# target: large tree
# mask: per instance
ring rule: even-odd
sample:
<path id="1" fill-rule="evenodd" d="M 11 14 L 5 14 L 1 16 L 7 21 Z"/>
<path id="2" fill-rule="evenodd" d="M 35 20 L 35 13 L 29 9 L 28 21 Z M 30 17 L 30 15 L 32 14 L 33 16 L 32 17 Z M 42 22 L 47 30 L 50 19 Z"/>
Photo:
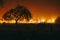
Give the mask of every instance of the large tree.
<path id="1" fill-rule="evenodd" d="M 23 6 L 18 5 L 16 8 L 12 9 L 11 9 L 8 11 L 3 15 L 3 19 L 6 20 L 7 19 L 8 20 L 15 19 L 16 20 L 16 24 L 18 20 L 22 20 L 26 19 L 28 22 L 32 17 L 32 16 L 28 9 Z"/>

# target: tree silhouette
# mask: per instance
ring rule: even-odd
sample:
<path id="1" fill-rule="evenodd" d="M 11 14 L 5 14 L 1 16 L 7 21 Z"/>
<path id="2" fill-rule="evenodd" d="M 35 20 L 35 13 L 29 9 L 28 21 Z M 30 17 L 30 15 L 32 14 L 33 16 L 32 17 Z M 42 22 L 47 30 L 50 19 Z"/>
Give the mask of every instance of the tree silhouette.
<path id="1" fill-rule="evenodd" d="M 32 18 L 31 14 L 28 9 L 27 9 L 23 6 L 19 6 L 19 4 L 16 8 L 12 9 L 11 9 L 3 15 L 3 19 L 6 20 L 7 19 L 8 20 L 15 19 L 16 20 L 16 24 L 18 20 L 22 20 L 26 19 L 28 21 Z"/>
<path id="2" fill-rule="evenodd" d="M 31 14 L 28 9 L 27 9 L 23 6 L 19 6 L 19 5 L 15 8 L 16 10 L 15 14 L 17 14 L 14 16 L 18 17 L 16 16 L 20 16 L 21 19 L 22 17 L 28 21 L 32 18 Z"/>
<path id="3" fill-rule="evenodd" d="M 60 24 L 60 17 L 57 17 L 56 21 L 55 19 L 55 23 L 56 23 Z"/>
<path id="4" fill-rule="evenodd" d="M 13 18 L 9 12 L 6 12 L 3 16 L 2 18 L 5 20 L 12 20 Z"/>

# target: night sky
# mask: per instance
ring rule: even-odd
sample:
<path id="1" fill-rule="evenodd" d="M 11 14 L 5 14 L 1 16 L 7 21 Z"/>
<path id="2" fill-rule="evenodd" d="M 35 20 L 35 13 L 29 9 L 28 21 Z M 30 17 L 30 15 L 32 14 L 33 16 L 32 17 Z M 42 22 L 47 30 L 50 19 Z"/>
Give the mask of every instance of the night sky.
<path id="1" fill-rule="evenodd" d="M 31 13 L 34 19 L 43 18 L 47 18 L 45 19 L 52 18 L 60 16 L 60 1 L 58 0 L 4 0 L 3 4 L 1 5 L 5 6 L 3 7 L 2 8 L 0 4 L 0 18 L 2 18 L 3 14 L 8 10 L 12 8 L 15 8 L 18 4 L 26 7 Z M 0 3 L 1 4 L 1 1 Z"/>

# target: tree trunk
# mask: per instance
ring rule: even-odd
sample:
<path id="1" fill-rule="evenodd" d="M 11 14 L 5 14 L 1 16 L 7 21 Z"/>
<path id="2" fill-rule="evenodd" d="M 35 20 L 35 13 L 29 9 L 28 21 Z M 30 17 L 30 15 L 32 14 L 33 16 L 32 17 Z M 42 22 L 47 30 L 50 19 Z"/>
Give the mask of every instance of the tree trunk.
<path id="1" fill-rule="evenodd" d="M 18 24 L 18 20 L 16 20 L 16 24 Z"/>

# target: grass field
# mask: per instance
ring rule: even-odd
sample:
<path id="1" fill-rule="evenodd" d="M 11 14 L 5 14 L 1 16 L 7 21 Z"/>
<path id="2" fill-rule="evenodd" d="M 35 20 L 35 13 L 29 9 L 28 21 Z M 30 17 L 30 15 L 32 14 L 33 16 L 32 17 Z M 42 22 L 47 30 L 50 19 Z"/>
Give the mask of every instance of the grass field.
<path id="1" fill-rule="evenodd" d="M 42 24 L 0 24 L 0 40 L 49 40 L 50 39 L 51 40 L 60 39 L 60 24 L 46 24 L 40 23 Z"/>

